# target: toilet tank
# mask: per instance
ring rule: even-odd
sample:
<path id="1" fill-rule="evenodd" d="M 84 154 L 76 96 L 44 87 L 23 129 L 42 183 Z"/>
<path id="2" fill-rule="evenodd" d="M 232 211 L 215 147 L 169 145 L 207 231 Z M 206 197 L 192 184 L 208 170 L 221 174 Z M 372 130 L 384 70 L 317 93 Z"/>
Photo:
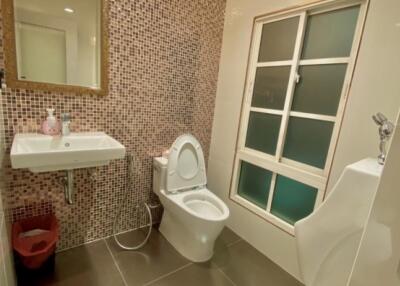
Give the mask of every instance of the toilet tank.
<path id="1" fill-rule="evenodd" d="M 153 192 L 157 194 L 157 196 L 160 192 L 160 190 L 165 189 L 166 180 L 166 176 L 168 159 L 163 157 L 157 157 L 153 158 Z"/>
<path id="2" fill-rule="evenodd" d="M 382 166 L 378 164 L 377 159 L 369 158 L 347 166 L 336 184 L 325 201 L 314 213 L 295 224 L 295 231 L 299 262 L 304 284 L 308 286 L 337 286 L 346 285 L 357 251 L 361 238 L 377 189 L 382 170 Z"/>

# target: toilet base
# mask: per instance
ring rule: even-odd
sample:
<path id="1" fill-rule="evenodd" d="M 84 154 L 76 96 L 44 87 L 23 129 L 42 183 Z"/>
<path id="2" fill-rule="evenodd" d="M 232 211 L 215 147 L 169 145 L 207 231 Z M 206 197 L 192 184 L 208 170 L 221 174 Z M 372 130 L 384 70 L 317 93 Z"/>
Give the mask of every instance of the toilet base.
<path id="1" fill-rule="evenodd" d="M 189 260 L 195 262 L 204 262 L 209 260 L 212 258 L 214 251 L 214 245 L 216 237 L 208 237 L 200 232 L 202 231 L 195 232 L 190 226 L 186 226 L 179 220 L 171 214 L 168 210 L 164 209 L 164 211 L 159 229 L 161 233 L 174 248 L 183 256 Z"/>

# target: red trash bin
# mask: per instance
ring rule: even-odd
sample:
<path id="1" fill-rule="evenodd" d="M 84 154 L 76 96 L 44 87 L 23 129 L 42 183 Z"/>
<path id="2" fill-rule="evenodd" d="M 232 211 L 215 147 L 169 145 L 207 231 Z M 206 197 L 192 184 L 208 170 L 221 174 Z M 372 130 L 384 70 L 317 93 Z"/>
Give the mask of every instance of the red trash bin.
<path id="1" fill-rule="evenodd" d="M 40 267 L 55 251 L 59 235 L 58 222 L 54 215 L 43 215 L 26 219 L 13 223 L 12 228 L 12 242 L 14 250 L 17 252 L 23 265 L 29 269 L 36 269 Z"/>

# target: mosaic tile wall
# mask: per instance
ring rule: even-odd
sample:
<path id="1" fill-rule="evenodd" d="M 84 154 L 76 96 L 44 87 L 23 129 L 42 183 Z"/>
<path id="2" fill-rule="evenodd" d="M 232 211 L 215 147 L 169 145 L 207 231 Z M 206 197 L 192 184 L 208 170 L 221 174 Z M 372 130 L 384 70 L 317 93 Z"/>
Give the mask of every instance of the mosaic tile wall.
<path id="1" fill-rule="evenodd" d="M 4 100 L 3 96 L 0 91 L 0 220 L 3 214 L 3 210 L 7 210 L 7 203 L 5 195 L 6 188 L 5 171 L 5 164 L 6 152 L 5 133 L 3 113 L 3 104 L 2 104 Z"/>
<path id="2" fill-rule="evenodd" d="M 126 160 L 113 161 L 109 166 L 97 168 L 91 179 L 85 169 L 75 171 L 75 205 L 65 204 L 59 180 L 62 172 L 34 174 L 26 170 L 11 170 L 8 156 L 6 164 L 8 187 L 4 195 L 10 210 L 10 219 L 15 220 L 28 216 L 54 212 L 61 222 L 61 239 L 58 249 L 64 249 L 112 234 L 112 222 L 116 214 L 117 206 L 122 202 L 125 189 L 129 187 L 129 195 L 118 230 L 128 230 L 147 223 L 142 207 L 137 213 L 134 206 L 145 201 L 158 201 L 151 192 L 152 172 L 152 157 L 159 154 L 173 142 L 176 137 L 185 132 L 190 132 L 200 139 L 207 157 L 209 147 L 222 36 L 225 0 L 173 0 L 169 1 L 155 0 L 109 0 L 110 23 L 109 27 L 110 43 L 110 93 L 105 97 L 56 93 L 34 90 L 16 90 L 6 89 L 3 100 L 6 147 L 8 153 L 15 132 L 37 132 L 42 121 L 45 117 L 45 107 L 55 107 L 57 114 L 69 111 L 72 115 L 72 131 L 104 131 L 119 140 L 135 158 L 134 184 L 127 186 Z M 3 65 L 3 54 L 0 52 L 0 65 Z M 155 215 L 159 220 L 159 211 Z"/>

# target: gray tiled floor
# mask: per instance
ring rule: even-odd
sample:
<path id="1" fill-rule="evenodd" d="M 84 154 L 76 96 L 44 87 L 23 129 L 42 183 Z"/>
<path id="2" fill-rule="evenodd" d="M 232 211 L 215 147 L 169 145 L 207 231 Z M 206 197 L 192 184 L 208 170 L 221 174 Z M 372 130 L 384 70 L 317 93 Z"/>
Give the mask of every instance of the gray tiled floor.
<path id="1" fill-rule="evenodd" d="M 154 230 L 147 245 L 139 251 L 134 252 L 121 250 L 111 238 L 68 250 L 57 254 L 54 272 L 50 275 L 46 274 L 39 275 L 34 278 L 26 279 L 19 285 L 55 285 L 70 286 L 81 285 L 90 286 L 94 285 L 131 286 L 141 285 L 158 286 L 178 286 L 182 285 L 201 286 L 297 286 L 302 285 L 275 264 L 260 253 L 230 230 L 226 228 L 216 242 L 214 258 L 206 263 L 192 263 L 180 255 L 162 236 L 158 231 Z M 120 235 L 120 240 L 127 244 L 133 244 L 143 238 L 143 234 L 140 230 Z"/>

